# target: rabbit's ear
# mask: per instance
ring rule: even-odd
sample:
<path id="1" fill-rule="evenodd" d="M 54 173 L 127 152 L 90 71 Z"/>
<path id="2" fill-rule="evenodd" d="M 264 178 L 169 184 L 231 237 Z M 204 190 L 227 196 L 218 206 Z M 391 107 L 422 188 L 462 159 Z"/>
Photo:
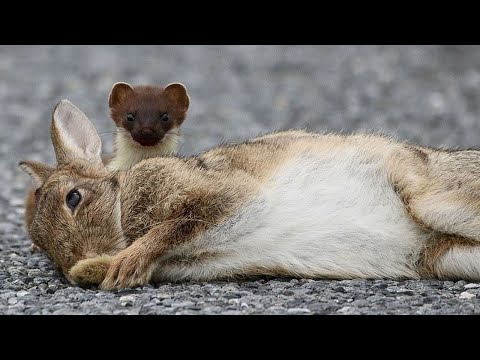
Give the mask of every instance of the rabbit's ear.
<path id="1" fill-rule="evenodd" d="M 77 158 L 83 159 L 95 164 L 102 165 L 101 154 L 101 140 L 93 123 L 89 120 L 85 114 L 68 100 L 61 100 L 54 109 L 52 118 L 51 131 L 51 137 L 58 164 L 65 164 Z"/>
<path id="2" fill-rule="evenodd" d="M 28 174 L 30 175 L 37 188 L 40 188 L 43 184 L 50 176 L 55 170 L 55 169 L 47 165 L 33 161 L 22 161 L 19 163 L 19 167 Z"/>

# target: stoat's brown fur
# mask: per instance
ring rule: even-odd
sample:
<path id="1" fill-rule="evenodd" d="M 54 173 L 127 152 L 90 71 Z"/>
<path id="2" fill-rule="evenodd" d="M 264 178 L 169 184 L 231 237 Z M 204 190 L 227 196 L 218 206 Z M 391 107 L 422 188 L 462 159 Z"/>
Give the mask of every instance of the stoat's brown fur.
<path id="1" fill-rule="evenodd" d="M 190 101 L 185 85 L 178 83 L 173 83 L 164 87 L 147 85 L 132 86 L 126 83 L 120 82 L 113 85 L 109 98 L 109 104 L 111 116 L 117 128 L 113 157 L 108 166 L 111 170 L 126 170 L 142 160 L 151 157 L 171 155 L 176 155 L 180 135 L 180 129 L 186 117 Z"/>

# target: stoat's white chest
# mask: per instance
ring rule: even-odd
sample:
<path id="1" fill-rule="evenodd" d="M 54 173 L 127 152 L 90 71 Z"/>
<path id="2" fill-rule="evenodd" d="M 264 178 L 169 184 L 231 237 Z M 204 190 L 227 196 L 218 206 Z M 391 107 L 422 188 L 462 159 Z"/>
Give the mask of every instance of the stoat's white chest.
<path id="1" fill-rule="evenodd" d="M 107 166 L 109 170 L 127 170 L 141 161 L 145 159 L 160 156 L 165 156 L 177 154 L 177 148 L 180 136 L 179 129 L 173 129 L 165 134 L 162 140 L 156 146 L 142 146 L 134 141 L 129 133 L 123 130 L 117 130 L 115 141 L 113 158 Z"/>

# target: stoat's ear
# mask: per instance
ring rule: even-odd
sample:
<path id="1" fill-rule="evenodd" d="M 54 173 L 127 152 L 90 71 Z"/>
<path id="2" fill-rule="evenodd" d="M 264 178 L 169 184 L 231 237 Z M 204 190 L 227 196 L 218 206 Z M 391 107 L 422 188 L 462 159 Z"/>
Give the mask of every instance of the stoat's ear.
<path id="1" fill-rule="evenodd" d="M 186 88 L 183 84 L 179 83 L 171 83 L 164 88 L 164 93 L 168 98 L 175 106 L 181 110 L 186 111 L 188 110 L 190 101 L 188 93 Z"/>
<path id="2" fill-rule="evenodd" d="M 58 103 L 53 112 L 51 127 L 51 137 L 58 164 L 65 164 L 70 162 L 75 159 L 82 159 L 94 164 L 103 165 L 101 158 L 101 140 L 94 125 L 80 109 L 67 100 L 63 100 Z"/>
<path id="3" fill-rule="evenodd" d="M 124 82 L 118 82 L 113 85 L 109 97 L 109 107 L 113 107 L 121 103 L 128 94 L 134 91 L 133 87 L 129 84 Z"/>

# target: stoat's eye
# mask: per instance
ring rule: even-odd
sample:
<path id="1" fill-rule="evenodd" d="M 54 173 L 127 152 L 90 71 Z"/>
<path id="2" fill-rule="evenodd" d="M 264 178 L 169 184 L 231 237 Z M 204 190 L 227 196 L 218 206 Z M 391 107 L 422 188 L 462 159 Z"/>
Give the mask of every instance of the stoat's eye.
<path id="1" fill-rule="evenodd" d="M 162 113 L 160 116 L 160 120 L 166 122 L 170 119 L 169 118 L 168 113 Z"/>
<path id="2" fill-rule="evenodd" d="M 135 117 L 132 113 L 128 113 L 127 118 L 128 121 L 134 121 Z"/>
<path id="3" fill-rule="evenodd" d="M 79 191 L 75 189 L 73 189 L 67 194 L 66 198 L 66 202 L 69 208 L 73 210 L 80 202 L 82 197 Z"/>

